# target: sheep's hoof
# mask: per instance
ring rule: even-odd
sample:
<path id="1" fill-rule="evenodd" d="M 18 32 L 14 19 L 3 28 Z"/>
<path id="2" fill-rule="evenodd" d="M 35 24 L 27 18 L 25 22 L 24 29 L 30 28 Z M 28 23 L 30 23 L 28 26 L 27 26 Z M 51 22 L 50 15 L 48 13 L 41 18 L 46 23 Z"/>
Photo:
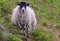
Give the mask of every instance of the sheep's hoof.
<path id="1" fill-rule="evenodd" d="M 27 38 L 23 38 L 23 41 L 27 41 Z"/>
<path id="2" fill-rule="evenodd" d="M 24 35 L 21 39 L 23 40 L 21 41 L 27 41 L 27 39 Z"/>

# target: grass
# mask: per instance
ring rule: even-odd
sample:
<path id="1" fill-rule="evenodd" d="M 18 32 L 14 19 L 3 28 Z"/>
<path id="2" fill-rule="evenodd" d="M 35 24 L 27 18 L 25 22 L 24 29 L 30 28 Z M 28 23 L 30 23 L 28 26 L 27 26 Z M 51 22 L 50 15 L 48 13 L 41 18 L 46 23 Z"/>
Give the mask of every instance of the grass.
<path id="1" fill-rule="evenodd" d="M 12 34 L 9 34 L 7 37 L 8 41 L 23 41 L 21 39 Z"/>
<path id="2" fill-rule="evenodd" d="M 29 2 L 31 7 L 34 9 L 36 16 L 37 19 L 37 25 L 39 25 L 40 28 L 41 26 L 48 26 L 48 27 L 51 27 L 52 24 L 52 29 L 54 27 L 54 28 L 56 27 L 56 28 L 58 28 L 58 31 L 60 29 L 60 0 L 27 0 L 27 2 Z M 19 33 L 19 30 L 15 28 L 14 28 L 14 26 L 12 25 L 12 23 L 11 23 L 11 12 L 12 12 L 12 10 L 14 8 L 17 1 L 16 0 L 0 0 L 0 24 L 3 25 L 7 29 L 7 31 L 16 34 L 16 35 L 19 35 L 17 33 Z M 50 35 L 49 35 L 50 33 L 48 33 L 48 36 L 46 35 L 47 32 L 43 30 L 36 30 L 36 32 L 35 31 L 33 31 L 33 37 L 34 37 L 34 39 L 35 39 L 39 41 L 41 39 L 42 41 L 44 41 L 44 39 L 46 39 L 45 41 L 47 41 L 47 37 L 49 37 Z M 14 36 L 15 37 L 15 35 L 12 35 L 12 36 L 8 36 L 13 39 L 12 37 Z M 26 0 L 18 0 L 18 1 L 25 1 L 26 2 Z M 42 33 L 39 33 L 40 32 L 42 31 Z M 42 35 L 40 36 L 40 34 Z M 0 35 L 1 37 L 2 35 Z M 38 29 L 38 26 L 37 26 Z M 38 33 L 38 34 L 35 33 Z M 36 36 L 36 35 L 38 35 Z M 52 35 L 51 36 L 52 37 Z M 41 26 L 40 25 L 41 25 Z M 13 30 L 14 29 L 14 30 Z M 36 34 L 36 35 L 35 35 Z M 35 36 L 34 35 L 35 35 Z"/>
<path id="3" fill-rule="evenodd" d="M 32 36 L 35 41 L 52 41 L 53 38 L 52 33 L 49 32 L 49 33 L 44 30 L 40 29 L 37 29 L 32 32 Z"/>

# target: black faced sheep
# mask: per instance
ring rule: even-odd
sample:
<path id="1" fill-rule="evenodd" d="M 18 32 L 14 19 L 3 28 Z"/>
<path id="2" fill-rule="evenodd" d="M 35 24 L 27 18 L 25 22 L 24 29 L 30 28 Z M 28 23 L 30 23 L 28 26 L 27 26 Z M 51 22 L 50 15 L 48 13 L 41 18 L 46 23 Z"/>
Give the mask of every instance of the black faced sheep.
<path id="1" fill-rule="evenodd" d="M 28 34 L 32 32 L 32 30 L 34 30 L 37 23 L 36 24 L 36 19 L 35 14 L 32 8 L 30 6 L 29 8 L 29 3 L 23 2 L 18 2 L 17 6 L 13 9 L 12 16 L 12 22 L 15 26 L 19 26 L 21 35 L 23 32 L 24 32 L 25 36 L 28 32 Z M 21 30 L 23 29 L 24 31 Z"/>

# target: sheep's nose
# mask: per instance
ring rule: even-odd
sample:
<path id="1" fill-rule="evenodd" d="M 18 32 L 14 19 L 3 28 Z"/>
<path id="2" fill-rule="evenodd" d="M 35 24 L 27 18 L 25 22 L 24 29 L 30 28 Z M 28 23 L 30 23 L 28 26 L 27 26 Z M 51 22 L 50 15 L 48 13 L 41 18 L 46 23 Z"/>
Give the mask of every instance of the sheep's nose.
<path id="1" fill-rule="evenodd" d="M 22 7 L 22 12 L 26 11 L 25 10 L 25 7 Z"/>
<path id="2" fill-rule="evenodd" d="M 24 10 L 21 11 L 24 12 Z"/>

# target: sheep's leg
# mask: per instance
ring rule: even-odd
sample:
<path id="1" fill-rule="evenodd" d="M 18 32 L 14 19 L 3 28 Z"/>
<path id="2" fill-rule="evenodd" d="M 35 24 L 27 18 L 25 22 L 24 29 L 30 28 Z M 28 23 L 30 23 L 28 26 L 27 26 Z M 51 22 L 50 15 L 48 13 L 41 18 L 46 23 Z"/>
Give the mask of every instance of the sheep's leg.
<path id="1" fill-rule="evenodd" d="M 28 30 L 29 35 L 31 32 L 31 27 L 29 25 Z"/>
<path id="2" fill-rule="evenodd" d="M 27 33 L 26 23 L 24 26 L 24 36 L 28 37 L 27 36 L 27 34 L 26 31 Z"/>
<path id="3" fill-rule="evenodd" d="M 21 29 L 23 29 L 21 25 L 22 24 L 19 24 L 20 32 L 21 35 L 23 35 L 23 30 Z"/>
<path id="4" fill-rule="evenodd" d="M 20 34 L 23 35 L 23 31 L 21 25 L 20 28 Z"/>
<path id="5" fill-rule="evenodd" d="M 32 28 L 31 24 L 28 24 L 28 37 L 29 37 L 32 31 L 32 29 L 31 26 Z"/>
<path id="6" fill-rule="evenodd" d="M 30 37 L 30 35 L 32 31 L 32 29 L 30 25 L 28 28 L 28 32 L 27 37 Z"/>
<path id="7" fill-rule="evenodd" d="M 35 30 L 36 28 L 36 23 L 37 25 L 36 19 L 32 22 L 31 26 L 32 24 L 32 30 Z"/>

